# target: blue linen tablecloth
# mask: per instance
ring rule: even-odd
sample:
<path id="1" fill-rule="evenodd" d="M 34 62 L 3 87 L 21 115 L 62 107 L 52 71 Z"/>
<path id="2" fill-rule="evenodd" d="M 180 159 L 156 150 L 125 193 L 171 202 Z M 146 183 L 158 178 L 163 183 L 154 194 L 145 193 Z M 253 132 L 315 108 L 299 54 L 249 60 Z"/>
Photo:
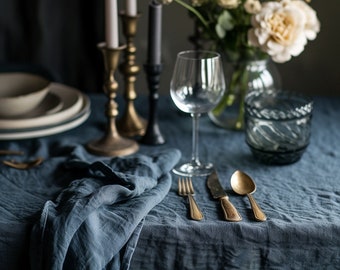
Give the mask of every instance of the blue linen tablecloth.
<path id="1" fill-rule="evenodd" d="M 42 156 L 47 159 L 41 166 L 27 171 L 20 171 L 0 165 L 0 269 L 29 269 L 30 254 L 33 267 L 43 261 L 47 267 L 61 258 L 66 258 L 65 265 L 78 269 L 118 269 L 118 265 L 132 269 L 338 269 L 340 264 L 340 106 L 340 98 L 315 97 L 311 142 L 301 160 L 291 165 L 279 166 L 263 165 L 254 159 L 244 141 L 244 133 L 224 130 L 213 125 L 207 116 L 202 117 L 200 124 L 200 157 L 214 163 L 230 199 L 242 216 L 243 221 L 235 223 L 225 221 L 218 202 L 211 197 L 206 185 L 206 177 L 193 178 L 197 201 L 204 214 L 202 222 L 189 220 L 187 199 L 177 195 L 177 177 L 172 174 L 172 181 L 166 172 L 180 157 L 175 148 L 182 150 L 181 162 L 191 158 L 191 118 L 177 111 L 169 97 L 160 98 L 159 123 L 167 143 L 158 147 L 142 145 L 138 154 L 125 158 L 135 160 L 139 158 L 149 160 L 157 169 L 162 162 L 152 162 L 159 155 L 170 158 L 164 170 L 164 177 L 159 177 L 160 171 L 150 172 L 150 183 L 144 179 L 137 193 L 123 180 L 109 186 L 108 193 L 116 194 L 97 202 L 88 207 L 99 211 L 90 212 L 85 206 L 82 210 L 81 205 L 86 202 L 87 194 L 94 194 L 107 184 L 107 177 L 115 176 L 116 161 L 87 155 L 82 148 L 87 142 L 102 135 L 106 121 L 103 110 L 105 99 L 104 95 L 91 95 L 92 114 L 86 123 L 70 131 L 40 139 L 0 142 L 0 149 L 23 149 L 28 156 Z M 267 222 L 255 222 L 247 199 L 231 192 L 230 177 L 236 169 L 243 170 L 255 179 L 257 190 L 254 196 L 268 217 Z M 114 212 L 121 206 L 128 206 L 143 203 L 143 213 L 124 219 L 129 228 L 119 241 L 110 241 L 114 234 L 103 234 L 115 226 L 110 222 L 122 217 Z M 60 220 L 68 220 L 79 208 L 84 215 L 73 224 L 78 228 L 71 228 Z M 118 201 L 119 193 L 112 190 L 118 187 L 134 194 L 133 199 Z M 136 103 L 140 114 L 147 116 L 146 97 L 139 97 Z M 107 264 L 91 268 L 89 258 Z M 41 239 L 42 228 L 49 228 Z M 54 258 L 47 258 L 48 254 L 54 254 Z M 124 106 L 120 99 L 120 111 Z M 108 229 L 99 232 L 98 227 Z M 131 174 L 140 175 L 132 169 Z M 47 226 L 42 226 L 45 217 Z M 76 268 L 74 263 L 82 267 Z"/>

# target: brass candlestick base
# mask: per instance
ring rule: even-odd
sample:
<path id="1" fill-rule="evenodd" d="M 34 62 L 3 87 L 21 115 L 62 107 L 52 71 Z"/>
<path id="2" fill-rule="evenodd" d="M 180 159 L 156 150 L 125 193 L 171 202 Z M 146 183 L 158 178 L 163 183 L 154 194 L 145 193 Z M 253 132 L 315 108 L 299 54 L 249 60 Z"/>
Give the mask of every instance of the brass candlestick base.
<path id="1" fill-rule="evenodd" d="M 118 48 L 110 49 L 112 48 L 107 48 L 105 43 L 99 43 L 98 48 L 103 52 L 105 70 L 104 87 L 104 91 L 108 98 L 108 101 L 106 107 L 106 114 L 108 122 L 107 125 L 106 133 L 101 139 L 88 143 L 87 146 L 88 151 L 96 155 L 107 156 L 122 156 L 131 154 L 137 151 L 139 148 L 138 144 L 134 141 L 126 138 L 121 137 L 117 130 L 116 125 L 116 118 L 118 114 L 118 106 L 115 100 L 117 93 L 118 88 L 118 84 L 114 78 L 114 74 L 118 64 L 120 52 L 126 47 L 122 46 Z"/>
<path id="2" fill-rule="evenodd" d="M 103 156 L 110 156 L 112 157 L 129 155 L 134 153 L 138 151 L 139 147 L 135 141 L 122 137 L 117 133 L 111 133 L 109 127 L 109 130 L 104 137 L 96 141 L 90 142 L 87 146 L 88 151 L 96 155 Z"/>
<path id="3" fill-rule="evenodd" d="M 135 37 L 137 29 L 137 20 L 139 16 L 129 16 L 123 13 L 121 13 L 122 24 L 123 28 L 123 32 L 127 40 L 127 46 L 125 50 L 125 62 L 120 66 L 120 70 L 124 76 L 125 84 L 125 90 L 124 97 L 126 102 L 126 106 L 123 115 L 117 122 L 117 127 L 120 133 L 125 136 L 131 137 L 136 136 L 140 136 L 144 134 L 146 129 L 146 122 L 143 118 L 139 116 L 134 106 L 134 101 L 137 97 L 135 89 L 135 85 L 136 77 L 140 70 L 140 68 L 135 62 L 136 56 L 136 48 L 133 42 L 133 38 Z"/>

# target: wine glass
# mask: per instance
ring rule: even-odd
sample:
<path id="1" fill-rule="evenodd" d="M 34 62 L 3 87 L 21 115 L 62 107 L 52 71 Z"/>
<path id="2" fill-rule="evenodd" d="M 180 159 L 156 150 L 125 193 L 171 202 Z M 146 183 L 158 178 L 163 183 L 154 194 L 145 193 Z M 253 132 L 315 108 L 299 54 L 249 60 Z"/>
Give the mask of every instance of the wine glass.
<path id="1" fill-rule="evenodd" d="M 186 176 L 204 176 L 210 174 L 213 169 L 213 163 L 202 163 L 199 159 L 199 147 L 198 140 L 199 118 L 202 113 L 206 113 L 213 109 L 221 99 L 225 89 L 225 84 L 221 57 L 217 52 L 190 50 L 178 53 L 174 69 L 170 87 L 171 98 L 177 107 L 182 111 L 191 114 L 193 122 L 192 137 L 192 154 L 191 161 L 180 165 L 174 168 L 173 172 L 179 175 Z"/>

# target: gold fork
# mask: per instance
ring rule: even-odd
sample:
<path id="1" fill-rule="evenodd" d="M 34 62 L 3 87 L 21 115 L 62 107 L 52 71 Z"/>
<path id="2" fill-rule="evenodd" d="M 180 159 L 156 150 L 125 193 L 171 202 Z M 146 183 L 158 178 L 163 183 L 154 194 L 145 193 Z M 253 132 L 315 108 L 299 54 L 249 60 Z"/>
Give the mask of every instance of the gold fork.
<path id="1" fill-rule="evenodd" d="M 178 192 L 180 196 L 187 196 L 189 200 L 190 212 L 190 217 L 194 220 L 201 220 L 203 219 L 203 215 L 196 202 L 193 196 L 195 195 L 193 186 L 191 178 L 186 177 L 188 178 L 183 179 L 181 178 L 178 179 Z"/>

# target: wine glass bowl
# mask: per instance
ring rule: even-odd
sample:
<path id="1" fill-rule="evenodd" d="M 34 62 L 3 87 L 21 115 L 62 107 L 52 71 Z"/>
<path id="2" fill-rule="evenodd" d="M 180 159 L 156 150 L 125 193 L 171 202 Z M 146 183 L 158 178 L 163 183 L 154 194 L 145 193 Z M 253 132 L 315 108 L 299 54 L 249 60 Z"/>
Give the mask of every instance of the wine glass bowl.
<path id="1" fill-rule="evenodd" d="M 213 109 L 221 98 L 224 91 L 224 78 L 220 57 L 218 53 L 207 51 L 185 51 L 178 54 L 170 86 L 170 91 L 172 99 L 177 107 L 182 111 L 188 113 L 205 113 Z"/>
<path id="2" fill-rule="evenodd" d="M 177 174 L 187 176 L 201 176 L 210 174 L 214 166 L 210 163 L 205 164 L 200 161 L 198 155 L 198 122 L 200 114 L 208 112 L 214 108 L 220 100 L 225 90 L 225 84 L 221 57 L 218 53 L 210 51 L 199 51 L 193 50 L 180 52 L 177 56 L 170 87 L 170 91 L 171 97 L 174 103 L 181 111 L 191 114 L 193 120 L 192 157 L 190 162 L 180 165 L 173 170 Z"/>
<path id="3" fill-rule="evenodd" d="M 177 107 L 182 111 L 188 113 L 205 113 L 213 109 L 217 104 L 216 100 L 219 100 L 220 96 L 213 92 L 207 93 L 203 92 L 206 90 L 199 90 L 192 88 L 182 89 L 171 91 L 171 95 L 172 99 Z M 201 93 L 201 95 L 194 96 L 193 93 Z"/>

